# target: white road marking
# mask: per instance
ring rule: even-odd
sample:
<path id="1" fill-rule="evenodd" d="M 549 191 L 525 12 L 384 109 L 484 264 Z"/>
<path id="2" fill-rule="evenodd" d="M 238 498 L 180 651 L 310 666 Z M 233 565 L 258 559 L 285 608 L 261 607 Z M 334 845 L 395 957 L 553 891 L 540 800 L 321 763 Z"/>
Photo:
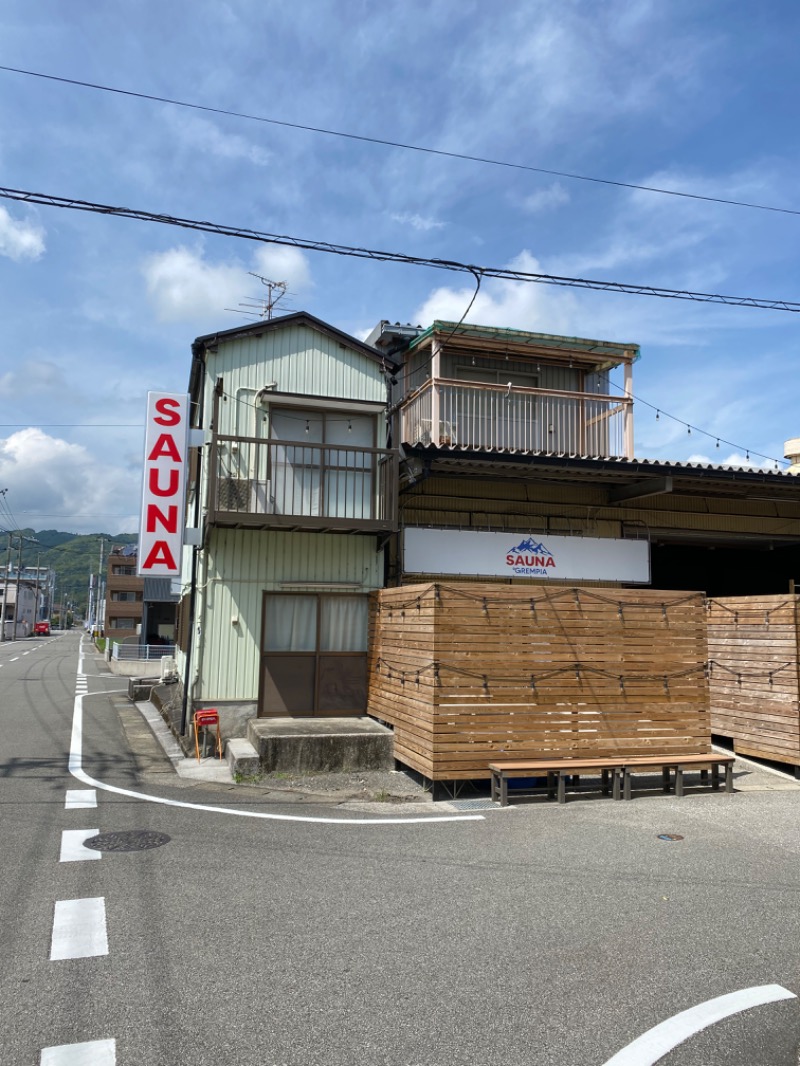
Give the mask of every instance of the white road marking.
<path id="1" fill-rule="evenodd" d="M 90 837 L 98 835 L 99 829 L 78 829 L 76 830 L 62 830 L 60 854 L 59 862 L 71 862 L 98 859 L 102 858 L 102 852 L 84 847 L 83 842 Z"/>
<path id="2" fill-rule="evenodd" d="M 103 956 L 109 953 L 106 925 L 105 901 L 103 897 L 96 897 L 61 901 L 55 903 L 50 959 L 57 960 Z"/>
<path id="3" fill-rule="evenodd" d="M 42 1050 L 40 1060 L 40 1066 L 116 1066 L 116 1047 L 115 1040 L 111 1039 L 50 1047 Z"/>
<path id="4" fill-rule="evenodd" d="M 17 661 L 19 658 L 19 656 L 15 656 L 17 657 L 14 657 L 9 660 L 10 662 Z"/>
<path id="5" fill-rule="evenodd" d="M 776 984 L 748 988 L 714 998 L 682 1012 L 649 1030 L 607 1061 L 603 1066 L 651 1066 L 680 1044 L 698 1032 L 734 1014 L 762 1005 L 782 1000 L 795 999 L 795 994 Z"/>
<path id="6" fill-rule="evenodd" d="M 122 788 L 105 783 L 93 778 L 82 769 L 82 716 L 84 694 L 75 695 L 68 769 L 75 778 L 85 784 L 105 791 L 168 806 L 264 820 L 323 824 L 339 826 L 398 825 L 486 820 L 483 815 L 442 815 L 400 818 L 366 818 L 362 819 L 319 817 L 281 814 L 200 804 L 174 800 Z M 79 678 L 83 669 L 83 654 L 81 649 L 79 661 Z"/>
<path id="7" fill-rule="evenodd" d="M 66 791 L 65 809 L 72 809 L 93 808 L 97 808 L 97 797 L 96 790 L 92 789 L 75 789 Z"/>

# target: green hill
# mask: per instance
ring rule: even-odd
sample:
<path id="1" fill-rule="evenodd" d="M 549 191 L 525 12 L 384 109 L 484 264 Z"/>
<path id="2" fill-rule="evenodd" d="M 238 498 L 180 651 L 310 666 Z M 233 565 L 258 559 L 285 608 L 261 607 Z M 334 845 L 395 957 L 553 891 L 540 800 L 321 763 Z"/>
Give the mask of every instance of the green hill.
<path id="1" fill-rule="evenodd" d="M 137 543 L 137 534 L 120 534 L 115 536 L 105 533 L 75 534 L 53 530 L 36 531 L 31 529 L 22 529 L 22 537 L 30 539 L 22 542 L 21 566 L 48 567 L 56 571 L 56 602 L 60 602 L 63 596 L 75 603 L 77 612 L 84 615 L 87 609 L 89 580 L 90 573 L 97 574 L 100 566 L 101 541 L 103 553 L 103 568 L 105 572 L 110 547 Z M 0 565 L 5 566 L 8 560 L 8 533 L 0 533 Z M 11 557 L 12 567 L 16 567 L 19 557 L 18 541 L 15 532 Z"/>

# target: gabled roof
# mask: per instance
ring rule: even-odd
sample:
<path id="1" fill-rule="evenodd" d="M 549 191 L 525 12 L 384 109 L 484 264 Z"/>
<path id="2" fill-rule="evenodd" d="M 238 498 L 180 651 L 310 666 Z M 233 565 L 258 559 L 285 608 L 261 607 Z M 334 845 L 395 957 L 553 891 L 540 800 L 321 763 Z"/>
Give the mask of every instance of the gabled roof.
<path id="1" fill-rule="evenodd" d="M 198 352 L 221 341 L 225 341 L 247 336 L 258 335 L 290 325 L 306 325 L 358 351 L 379 363 L 394 367 L 394 363 L 372 347 L 303 310 L 267 320 L 262 320 L 242 326 L 201 336 L 195 339 L 192 346 L 193 352 Z"/>

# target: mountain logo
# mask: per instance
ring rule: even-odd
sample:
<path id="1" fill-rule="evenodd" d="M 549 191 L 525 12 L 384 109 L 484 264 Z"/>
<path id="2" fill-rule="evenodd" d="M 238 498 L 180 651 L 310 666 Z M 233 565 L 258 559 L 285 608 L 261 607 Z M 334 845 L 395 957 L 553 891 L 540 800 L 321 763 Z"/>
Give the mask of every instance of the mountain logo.
<path id="1" fill-rule="evenodd" d="M 541 542 L 536 540 L 532 537 L 527 537 L 517 545 L 509 549 L 506 555 L 506 564 L 512 569 L 515 574 L 522 576 L 549 576 L 549 571 L 556 568 L 556 561 L 551 551 Z"/>

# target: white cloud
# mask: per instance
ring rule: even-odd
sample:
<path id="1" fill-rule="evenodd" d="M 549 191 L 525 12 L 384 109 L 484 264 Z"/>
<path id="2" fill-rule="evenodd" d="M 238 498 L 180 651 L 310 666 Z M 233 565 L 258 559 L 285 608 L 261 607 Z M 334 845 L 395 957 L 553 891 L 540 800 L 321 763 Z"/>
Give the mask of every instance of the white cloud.
<path id="1" fill-rule="evenodd" d="M 95 455 L 83 446 L 50 436 L 39 428 L 29 427 L 0 440 L 0 481 L 9 490 L 6 500 L 15 517 L 24 524 L 44 528 L 52 522 L 62 529 L 82 530 L 103 527 L 105 516 L 129 514 L 125 518 L 115 519 L 114 524 L 121 529 L 135 527 L 140 487 L 140 471 L 113 465 L 104 454 Z M 93 517 L 81 519 L 84 514 Z"/>
<path id="2" fill-rule="evenodd" d="M 216 263 L 205 261 L 202 252 L 179 246 L 146 259 L 143 269 L 147 290 L 160 321 L 169 321 L 219 319 L 225 308 L 235 308 L 248 297 L 260 298 L 262 294 L 258 280 L 250 276 L 249 269 L 238 260 Z M 310 285 L 310 275 L 306 258 L 299 249 L 279 246 L 263 246 L 254 253 L 252 271 L 276 281 L 287 281 L 292 292 Z"/>
<path id="3" fill-rule="evenodd" d="M 713 458 L 701 453 L 693 454 L 687 457 L 686 462 L 709 465 L 717 465 L 748 469 L 766 469 L 773 470 L 775 465 L 775 459 L 761 457 L 747 452 L 744 455 L 738 452 L 733 452 L 725 456 Z"/>
<path id="4" fill-rule="evenodd" d="M 501 280 L 490 280 L 483 283 L 466 321 L 483 325 L 515 328 L 552 333 L 568 332 L 576 307 L 575 297 L 570 293 L 539 284 Z M 458 289 L 443 286 L 435 290 L 413 314 L 412 320 L 427 326 L 435 319 L 459 321 L 474 294 L 474 285 L 468 284 Z M 510 269 L 533 273 L 543 273 L 540 263 L 525 249 L 508 264 Z"/>
<path id="5" fill-rule="evenodd" d="M 37 260 L 45 251 L 44 229 L 33 223 L 14 219 L 4 207 L 0 206 L 0 254 L 16 261 L 26 259 Z"/>
<path id="6" fill-rule="evenodd" d="M 392 220 L 402 225 L 408 226 L 420 232 L 428 232 L 432 230 L 445 228 L 446 223 L 430 217 L 426 217 L 422 216 L 417 213 L 396 213 L 391 215 Z"/>
<path id="7" fill-rule="evenodd" d="M 227 160 L 245 160 L 258 166 L 267 166 L 272 158 L 272 153 L 240 135 L 223 132 L 216 124 L 205 118 L 168 108 L 164 113 L 170 129 L 184 146 Z"/>
<path id="8" fill-rule="evenodd" d="M 537 190 L 523 199 L 521 206 L 526 212 L 534 214 L 554 209 L 564 205 L 570 201 L 570 196 L 567 190 L 558 181 L 547 187 Z"/>

